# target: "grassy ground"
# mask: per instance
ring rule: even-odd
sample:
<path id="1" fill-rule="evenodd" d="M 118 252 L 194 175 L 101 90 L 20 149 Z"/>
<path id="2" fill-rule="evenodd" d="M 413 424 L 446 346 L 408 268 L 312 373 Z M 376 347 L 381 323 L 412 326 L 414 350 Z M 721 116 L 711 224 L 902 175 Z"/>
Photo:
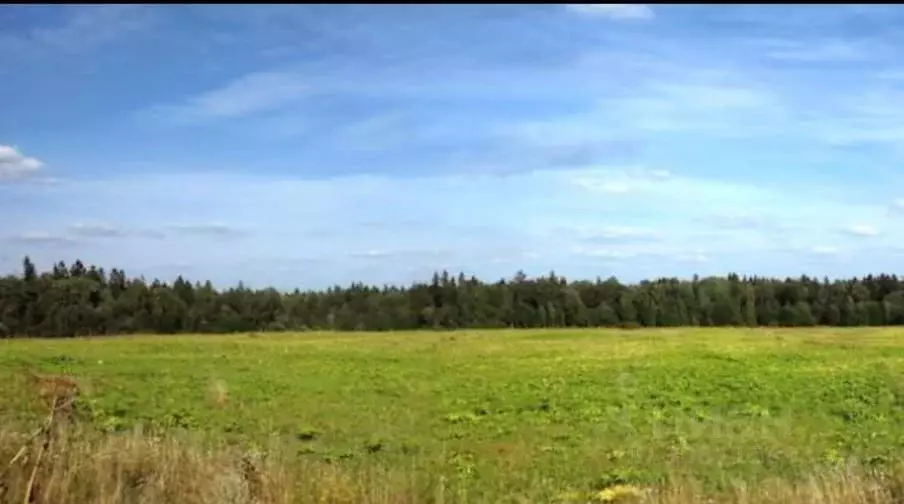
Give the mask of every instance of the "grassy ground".
<path id="1" fill-rule="evenodd" d="M 119 442 L 151 452 L 146 438 L 131 433 L 135 424 L 179 444 L 173 453 L 195 450 L 194 460 L 224 460 L 225 454 L 254 449 L 270 453 L 291 476 L 279 476 L 302 494 L 271 502 L 301 501 L 315 493 L 310 479 L 342 478 L 349 493 L 322 502 L 464 501 L 469 502 L 549 502 L 568 495 L 578 498 L 620 483 L 738 497 L 738 488 L 781 488 L 770 495 L 793 495 L 801 489 L 870 481 L 862 475 L 872 471 L 889 472 L 904 456 L 904 339 L 897 329 L 725 330 L 672 330 L 466 331 L 446 333 L 242 335 L 236 336 L 153 336 L 81 340 L 0 341 L 0 381 L 0 416 L 10 433 L 0 437 L 0 455 L 15 451 L 18 432 L 30 430 L 46 415 L 24 375 L 26 371 L 76 376 L 85 394 L 78 405 L 93 425 L 112 434 L 102 438 L 78 435 L 78 450 L 102 450 Z M 842 502 L 893 502 L 858 498 Z M 843 472 L 856 465 L 856 476 Z"/>

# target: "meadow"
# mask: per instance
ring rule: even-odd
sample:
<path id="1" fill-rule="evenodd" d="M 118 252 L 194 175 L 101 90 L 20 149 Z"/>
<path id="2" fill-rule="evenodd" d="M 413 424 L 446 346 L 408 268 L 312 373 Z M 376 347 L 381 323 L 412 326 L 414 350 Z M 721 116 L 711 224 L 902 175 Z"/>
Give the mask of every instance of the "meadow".
<path id="1" fill-rule="evenodd" d="M 904 332 L 895 328 L 773 329 L 686 329 L 658 330 L 518 330 L 375 333 L 267 333 L 220 336 L 142 336 L 56 340 L 0 340 L 0 469 L 48 413 L 29 382 L 28 372 L 75 377 L 80 387 L 77 425 L 70 428 L 41 476 L 46 502 L 244 502 L 255 491 L 259 502 L 572 502 L 618 499 L 613 489 L 650 489 L 643 499 L 664 502 L 700 502 L 704 495 L 723 502 L 899 502 L 904 456 Z M 31 468 L 26 461 L 10 465 L 3 474 L 0 502 L 19 502 Z M 247 472 L 250 465 L 266 476 L 265 491 L 246 481 L 224 496 L 223 474 Z"/>

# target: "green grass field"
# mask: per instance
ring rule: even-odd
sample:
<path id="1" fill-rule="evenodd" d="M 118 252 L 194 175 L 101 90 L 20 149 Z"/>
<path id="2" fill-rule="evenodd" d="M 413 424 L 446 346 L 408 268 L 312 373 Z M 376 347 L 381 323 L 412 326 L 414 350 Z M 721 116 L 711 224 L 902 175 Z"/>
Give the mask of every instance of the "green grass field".
<path id="1" fill-rule="evenodd" d="M 904 460 L 904 330 L 885 328 L 792 330 L 743 329 L 479 331 L 400 333 L 318 333 L 217 336 L 151 336 L 70 340 L 0 340 L 0 417 L 10 429 L 30 430 L 46 413 L 23 377 L 26 371 L 70 375 L 78 379 L 85 393 L 79 405 L 95 426 L 112 433 L 130 431 L 134 425 L 194 438 L 204 446 L 228 444 L 244 449 L 276 447 L 298 463 L 347 468 L 350 472 L 422 475 L 424 495 L 435 495 L 435 480 L 445 481 L 469 502 L 497 502 L 516 495 L 512 502 L 549 502 L 564 493 L 597 490 L 621 482 L 645 487 L 679 479 L 698 482 L 704 492 L 719 493 L 742 481 L 754 486 L 773 477 L 793 481 L 849 463 L 879 470 Z"/>

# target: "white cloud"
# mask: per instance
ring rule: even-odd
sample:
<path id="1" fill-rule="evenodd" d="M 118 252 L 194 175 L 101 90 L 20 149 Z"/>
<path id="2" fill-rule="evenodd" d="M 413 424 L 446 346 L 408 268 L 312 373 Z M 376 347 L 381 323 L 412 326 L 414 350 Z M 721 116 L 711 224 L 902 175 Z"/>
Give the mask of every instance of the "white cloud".
<path id="1" fill-rule="evenodd" d="M 769 188 L 719 179 L 675 174 L 664 180 L 636 167 L 592 167 L 570 170 L 542 170 L 505 175 L 451 174 L 410 178 L 370 175 L 307 180 L 258 174 L 220 173 L 165 175 L 145 171 L 102 181 L 75 181 L 34 192 L 55 202 L 51 205 L 34 204 L 26 219 L 9 223 L 3 234 L 25 236 L 9 243 L 8 253 L 14 256 L 45 250 L 42 261 L 60 260 L 49 249 L 31 248 L 35 243 L 68 243 L 48 234 L 22 233 L 31 229 L 56 230 L 60 223 L 91 208 L 117 208 L 116 223 L 88 222 L 67 230 L 75 237 L 123 232 L 125 236 L 112 240 L 83 239 L 73 243 L 72 254 L 94 263 L 122 267 L 137 274 L 180 261 L 193 265 L 192 276 L 234 283 L 241 279 L 294 287 L 360 280 L 374 283 L 408 281 L 407 267 L 421 272 L 444 268 L 493 279 L 522 267 L 529 273 L 542 273 L 552 268 L 573 278 L 593 278 L 601 261 L 613 264 L 608 271 L 621 277 L 636 275 L 684 274 L 690 264 L 706 263 L 713 271 L 743 270 L 760 274 L 775 274 L 771 254 L 787 268 L 804 269 L 800 262 L 807 253 L 831 255 L 844 243 L 835 222 L 868 222 L 886 227 L 887 204 L 852 204 L 831 191 L 804 192 Z M 770 230 L 727 230 L 711 221 L 713 215 L 768 217 L 767 208 L 790 223 L 802 223 L 800 230 L 778 239 Z M 598 192 L 575 190 L 575 180 L 627 184 L 637 191 L 623 198 L 601 197 Z M 218 237 L 240 235 L 242 230 L 254 230 L 254 239 L 244 240 L 240 249 L 217 242 Z M 362 226 L 362 214 L 371 222 L 400 223 L 414 215 L 431 225 Z M 278 272 L 253 270 L 252 265 L 267 258 L 285 259 Z M 165 230 L 167 240 L 149 240 L 141 229 Z M 894 235 L 868 240 L 876 246 L 894 246 Z M 172 191 L 173 187 L 204 187 L 204 191 Z M 499 194 L 516 194 L 520 197 L 500 200 Z M 796 253 L 785 253 L 777 246 L 793 247 Z M 802 225 L 816 222 L 828 223 L 820 227 Z"/>
<path id="2" fill-rule="evenodd" d="M 133 236 L 144 238 L 151 239 L 161 239 L 166 238 L 166 234 L 164 232 L 157 229 L 144 229 L 133 232 Z"/>
<path id="3" fill-rule="evenodd" d="M 579 246 L 572 249 L 573 253 L 583 256 L 606 260 L 619 260 L 632 258 L 637 256 L 635 252 L 626 251 L 603 247 L 587 247 Z"/>
<path id="4" fill-rule="evenodd" d="M 50 28 L 37 28 L 30 33 L 33 40 L 60 50 L 71 51 L 75 48 L 87 48 L 110 42 L 129 32 L 142 28 L 148 23 L 147 12 L 142 10 L 140 6 L 132 5 L 107 5 L 103 6 L 82 6 L 62 25 Z"/>
<path id="5" fill-rule="evenodd" d="M 34 231 L 30 232 L 27 232 L 14 236 L 12 240 L 32 245 L 68 245 L 77 242 L 73 238 L 62 235 L 39 231 Z"/>
<path id="6" fill-rule="evenodd" d="M 192 248 L 189 260 L 206 265 L 209 237 L 230 235 L 229 226 L 255 230 L 255 239 L 242 243 L 242 254 L 262 256 L 297 253 L 329 262 L 358 250 L 398 254 L 422 242 L 449 250 L 452 257 L 480 264 L 492 255 L 482 241 L 519 243 L 536 228 L 539 235 L 556 223 L 579 221 L 606 243 L 582 243 L 589 246 L 654 240 L 630 230 L 661 229 L 655 263 L 709 257 L 712 263 L 759 260 L 764 250 L 794 241 L 801 257 L 816 243 L 829 248 L 894 242 L 888 201 L 851 203 L 867 192 L 852 190 L 836 200 L 819 185 L 843 185 L 841 179 L 819 181 L 837 165 L 860 166 L 855 149 L 823 149 L 826 143 L 884 142 L 884 147 L 904 140 L 904 116 L 890 104 L 904 102 L 892 79 L 902 76 L 895 60 L 874 66 L 777 64 L 773 59 L 841 62 L 869 56 L 869 45 L 846 39 L 811 40 L 810 17 L 841 16 L 838 10 L 794 10 L 794 20 L 754 7 L 763 24 L 746 22 L 736 9 L 688 11 L 703 24 L 732 17 L 738 30 L 714 30 L 702 36 L 663 26 L 637 32 L 651 23 L 608 23 L 604 47 L 555 43 L 539 58 L 520 59 L 515 42 L 532 28 L 505 25 L 511 37 L 489 46 L 481 58 L 442 52 L 450 58 L 426 57 L 443 39 L 427 36 L 423 45 L 401 47 L 388 59 L 378 43 L 373 58 L 351 54 L 337 65 L 314 60 L 200 87 L 154 110 L 162 119 L 191 122 L 217 118 L 238 118 L 226 132 L 233 138 L 245 138 L 249 150 L 264 148 L 270 154 L 260 160 L 261 173 L 285 172 L 288 165 L 322 174 L 336 168 L 330 147 L 341 148 L 343 169 L 384 170 L 392 159 L 349 159 L 352 152 L 397 149 L 405 154 L 392 173 L 411 175 L 410 162 L 439 171 L 438 164 L 420 159 L 425 143 L 439 151 L 453 169 L 496 164 L 513 167 L 508 177 L 426 176 L 401 180 L 381 176 L 342 177 L 331 180 L 269 180 L 266 175 L 154 177 L 152 173 L 112 182 L 114 189 L 78 182 L 73 188 L 16 188 L 11 202 L 28 201 L 29 215 L 4 225 L 3 234 L 30 229 L 61 229 L 73 236 L 127 235 L 123 240 L 81 240 L 86 248 L 97 244 L 119 252 L 96 251 L 109 257 L 158 257 L 171 264 L 177 252 Z M 596 37 L 600 20 L 652 18 L 654 12 L 646 5 L 613 4 L 560 6 L 554 23 L 565 22 L 580 41 Z M 425 215 L 435 229 L 403 229 L 394 223 L 382 229 L 361 229 L 346 214 L 354 213 L 393 223 L 399 215 Z M 339 106 L 348 99 L 362 107 L 342 107 L 347 126 L 336 125 L 333 106 L 298 113 L 311 91 L 328 92 Z M 72 215 L 83 217 L 89 208 L 116 208 L 121 230 L 86 224 L 66 229 Z M 548 264 L 579 264 L 561 238 L 523 245 L 557 257 Z M 588 247 L 590 255 L 646 259 L 654 250 L 634 247 Z M 840 224 L 869 222 L 884 232 L 873 240 L 844 239 Z M 813 191 L 780 191 L 776 175 L 792 166 Z M 796 33 L 794 40 L 763 42 L 755 52 L 744 44 L 744 33 Z M 314 150 L 272 142 L 282 130 L 282 141 L 303 132 L 322 134 Z M 71 31 L 36 36 L 45 48 L 67 45 L 67 40 L 96 34 Z M 878 151 L 857 184 L 879 184 L 876 165 L 897 166 Z M 667 166 L 677 172 L 587 166 L 596 162 Z M 369 48 L 356 42 L 364 30 L 376 37 L 381 31 L 361 25 L 340 37 L 348 47 Z M 455 243 L 468 220 L 489 223 L 466 244 Z M 616 159 L 598 145 L 613 141 L 632 143 L 630 152 Z M 196 222 L 221 222 L 213 227 L 190 225 L 174 229 L 157 222 L 180 222 L 181 215 Z M 142 229 L 158 229 L 168 242 L 137 241 Z M 540 107 L 483 107 L 504 97 Z M 498 145 L 515 146 L 488 161 L 483 156 Z M 830 159 L 831 167 L 808 161 L 812 153 Z M 721 142 L 726 137 L 756 137 L 749 142 Z M 533 164 L 543 150 L 555 161 Z M 776 227 L 795 226 L 795 233 L 777 234 Z M 44 204 L 36 194 L 53 195 L 52 204 Z M 462 159 L 480 147 L 475 163 Z M 890 207 L 904 216 L 904 200 Z M 220 128 L 200 133 L 220 138 Z M 725 175 L 692 177 L 692 171 Z M 372 117 L 351 125 L 358 113 Z M 694 251 L 697 244 L 706 244 L 706 253 Z M 190 240 L 194 248 L 172 244 Z M 559 170 L 528 171 L 553 166 Z"/>
<path id="7" fill-rule="evenodd" d="M 834 146 L 850 146 L 860 144 L 886 144 L 896 146 L 904 140 L 904 117 L 893 107 L 889 107 L 888 103 L 900 103 L 904 98 L 904 92 L 890 88 L 879 88 L 871 89 L 860 89 L 835 96 L 829 96 L 824 99 L 825 103 L 797 123 L 786 125 L 807 133 L 818 140 Z"/>
<path id="8" fill-rule="evenodd" d="M 102 237 L 115 237 L 124 236 L 126 233 L 122 230 L 108 223 L 96 223 L 76 223 L 69 227 L 72 233 L 80 236 L 101 238 Z"/>
<path id="9" fill-rule="evenodd" d="M 863 47 L 850 41 L 836 40 L 802 41 L 777 39 L 754 40 L 755 45 L 762 47 L 766 56 L 773 59 L 800 62 L 826 62 L 858 59 L 868 55 Z"/>
<path id="10" fill-rule="evenodd" d="M 36 174 L 43 165 L 39 160 L 31 157 L 27 157 L 21 154 L 14 146 L 0 145 L 0 181 L 7 180 L 20 180 L 32 177 Z"/>
<path id="11" fill-rule="evenodd" d="M 699 249 L 689 254 L 681 254 L 676 257 L 676 259 L 683 262 L 702 263 L 709 261 L 709 257 L 703 250 Z"/>
<path id="12" fill-rule="evenodd" d="M 392 256 L 394 254 L 390 251 L 373 249 L 362 252 L 354 252 L 348 255 L 352 257 L 377 258 L 383 258 Z"/>
<path id="13" fill-rule="evenodd" d="M 188 122 L 221 118 L 234 118 L 274 109 L 306 97 L 309 88 L 298 75 L 286 72 L 261 72 L 243 76 L 217 89 L 205 92 L 188 100 L 181 104 L 156 106 L 147 111 L 151 116 L 165 121 Z"/>
<path id="14" fill-rule="evenodd" d="M 448 250 L 440 249 L 371 249 L 362 251 L 350 252 L 347 257 L 354 258 L 381 260 L 386 259 L 409 261 L 414 260 L 442 260 L 454 257 Z"/>
<path id="15" fill-rule="evenodd" d="M 175 232 L 190 235 L 199 235 L 215 237 L 225 237 L 243 235 L 245 231 L 234 226 L 220 222 L 213 223 L 193 224 L 174 224 L 167 227 Z"/>
<path id="16" fill-rule="evenodd" d="M 526 144 L 533 147 L 548 148 L 560 148 L 578 145 L 591 145 L 616 147 L 620 142 L 617 135 L 609 128 L 601 126 L 590 121 L 585 120 L 583 116 L 562 119 L 542 121 L 529 121 L 513 124 L 505 124 L 496 131 L 502 141 L 512 141 L 521 145 Z"/>
<path id="17" fill-rule="evenodd" d="M 904 213 L 904 198 L 898 198 L 893 200 L 890 206 L 890 211 L 894 213 Z"/>
<path id="18" fill-rule="evenodd" d="M 569 116 L 524 123 L 512 130 L 533 144 L 559 144 L 617 138 L 646 138 L 652 145 L 658 139 L 649 136 L 691 132 L 708 135 L 712 139 L 758 138 L 770 141 L 803 135 L 819 143 L 845 146 L 868 143 L 896 146 L 904 140 L 904 116 L 887 104 L 904 102 L 904 93 L 873 75 L 846 81 L 843 88 L 814 85 L 817 81 L 834 79 L 834 68 L 809 69 L 798 78 L 769 68 L 774 63 L 751 61 L 751 43 L 742 43 L 739 49 L 727 41 L 724 47 L 702 49 L 668 45 L 637 52 L 628 64 L 629 55 L 584 57 L 571 79 L 589 82 L 571 93 L 591 100 L 598 96 L 597 106 Z M 772 40 L 756 43 L 765 51 L 785 52 L 811 50 L 815 44 L 798 44 Z M 604 72 L 619 75 L 617 86 L 590 77 Z M 867 54 L 883 53 L 882 47 L 859 43 L 856 50 Z M 838 44 L 827 47 L 839 53 Z M 823 49 L 823 57 L 829 56 L 828 50 Z"/>
<path id="19" fill-rule="evenodd" d="M 873 237 L 878 235 L 879 231 L 873 226 L 866 224 L 856 224 L 844 228 L 843 231 L 850 235 L 862 237 Z"/>
<path id="20" fill-rule="evenodd" d="M 632 196 L 643 195 L 650 198 L 648 207 L 680 209 L 684 214 L 704 213 L 709 216 L 714 212 L 737 213 L 753 207 L 768 207 L 776 196 L 773 192 L 753 185 L 727 182 L 716 179 L 673 176 L 669 178 L 658 178 L 649 176 L 647 171 L 635 168 L 603 168 L 594 167 L 585 169 L 562 171 L 558 180 L 583 189 L 590 193 L 603 192 L 624 194 L 630 192 Z"/>
<path id="21" fill-rule="evenodd" d="M 742 79 L 724 75 L 720 72 L 703 71 L 687 76 L 662 75 L 661 79 L 676 79 L 670 83 L 653 82 L 638 87 L 636 91 L 624 97 L 613 97 L 602 100 L 600 110 L 589 113 L 600 121 L 611 124 L 616 129 L 634 131 L 640 134 L 697 131 L 720 137 L 745 137 L 757 133 L 775 134 L 774 128 L 778 121 L 784 120 L 787 113 L 780 97 L 770 90 L 752 84 L 736 82 Z"/>
<path id="22" fill-rule="evenodd" d="M 650 7 L 644 4 L 568 4 L 566 7 L 571 11 L 585 15 L 605 17 L 616 20 L 630 20 L 649 19 L 654 17 L 654 12 Z"/>
<path id="23" fill-rule="evenodd" d="M 833 246 L 825 245 L 817 245 L 810 248 L 810 252 L 816 255 L 820 255 L 827 256 L 837 255 L 840 251 L 837 247 Z"/>
<path id="24" fill-rule="evenodd" d="M 646 191 L 654 187 L 669 183 L 675 177 L 671 171 L 663 169 L 649 169 L 641 167 L 626 167 L 622 168 L 603 168 L 575 169 L 562 171 L 569 183 L 588 191 L 615 194 L 623 194 Z"/>
<path id="25" fill-rule="evenodd" d="M 894 69 L 892 70 L 888 70 L 880 71 L 875 77 L 882 80 L 893 81 L 904 81 L 904 69 Z"/>
<path id="26" fill-rule="evenodd" d="M 649 228 L 628 226 L 606 226 L 597 229 L 589 228 L 580 228 L 576 230 L 579 239 L 598 241 L 627 242 L 630 241 L 654 241 L 662 239 L 662 235 L 658 232 Z"/>
<path id="27" fill-rule="evenodd" d="M 650 175 L 656 178 L 661 179 L 667 179 L 672 177 L 671 171 L 663 169 L 655 169 L 650 171 Z"/>
<path id="28" fill-rule="evenodd" d="M 623 226 L 612 226 L 603 228 L 599 233 L 599 236 L 606 238 L 612 238 L 616 239 L 623 238 L 643 238 L 658 237 L 657 233 L 649 229 Z"/>
<path id="29" fill-rule="evenodd" d="M 647 264 L 653 264 L 674 261 L 681 263 L 701 263 L 708 262 L 710 258 L 703 250 L 699 248 L 670 245 L 665 244 L 655 246 L 632 244 L 621 244 L 617 245 L 597 247 L 587 246 L 576 246 L 572 248 L 572 252 L 577 255 L 595 259 L 608 261 L 637 260 L 647 261 Z"/>
<path id="30" fill-rule="evenodd" d="M 737 213 L 733 212 L 709 216 L 702 220 L 720 228 L 731 229 L 747 230 L 759 228 L 765 224 L 764 220 L 759 216 L 746 212 Z"/>
<path id="31" fill-rule="evenodd" d="M 114 41 L 148 26 L 152 18 L 152 12 L 143 6 L 133 5 L 101 5 L 83 6 L 69 8 L 70 15 L 64 15 L 62 22 L 53 26 L 41 26 L 33 28 L 21 35 L 4 35 L 0 32 L 0 51 L 21 57 L 25 57 L 49 50 L 71 53 L 91 49 Z"/>
<path id="32" fill-rule="evenodd" d="M 765 91 L 739 85 L 698 83 L 684 83 L 682 84 L 659 84 L 653 87 L 652 92 L 672 103 L 697 108 L 721 109 L 740 108 L 756 108 L 774 105 L 774 98 Z"/>
<path id="33" fill-rule="evenodd" d="M 610 181 L 587 179 L 578 179 L 573 182 L 582 188 L 593 191 L 611 194 L 626 194 L 631 192 L 632 188 L 630 185 L 624 182 L 616 181 Z"/>

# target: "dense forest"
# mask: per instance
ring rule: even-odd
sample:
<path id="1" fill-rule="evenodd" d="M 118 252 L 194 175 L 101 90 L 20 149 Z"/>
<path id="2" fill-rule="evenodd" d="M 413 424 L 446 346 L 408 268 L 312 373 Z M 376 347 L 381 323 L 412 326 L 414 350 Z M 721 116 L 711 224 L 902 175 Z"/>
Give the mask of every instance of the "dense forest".
<path id="1" fill-rule="evenodd" d="M 403 287 L 376 287 L 356 284 L 319 291 L 280 292 L 274 289 L 253 290 L 241 285 L 225 290 L 214 289 L 210 282 L 193 283 L 179 276 L 171 283 L 127 277 L 125 271 L 88 266 L 78 260 L 68 267 L 63 261 L 41 274 L 26 256 L 21 274 L 0 278 L 0 336 L 66 337 L 107 334 L 305 330 L 396 330 L 424 328 L 565 327 L 611 326 L 625 327 L 698 325 L 703 326 L 851 326 L 904 324 L 904 283 L 892 274 L 833 281 L 802 277 L 781 280 L 734 275 L 684 280 L 664 278 L 628 286 L 613 278 L 571 282 L 552 273 L 540 278 L 529 278 L 519 271 L 512 279 L 489 283 L 461 274 L 436 273 L 430 282 Z"/>

